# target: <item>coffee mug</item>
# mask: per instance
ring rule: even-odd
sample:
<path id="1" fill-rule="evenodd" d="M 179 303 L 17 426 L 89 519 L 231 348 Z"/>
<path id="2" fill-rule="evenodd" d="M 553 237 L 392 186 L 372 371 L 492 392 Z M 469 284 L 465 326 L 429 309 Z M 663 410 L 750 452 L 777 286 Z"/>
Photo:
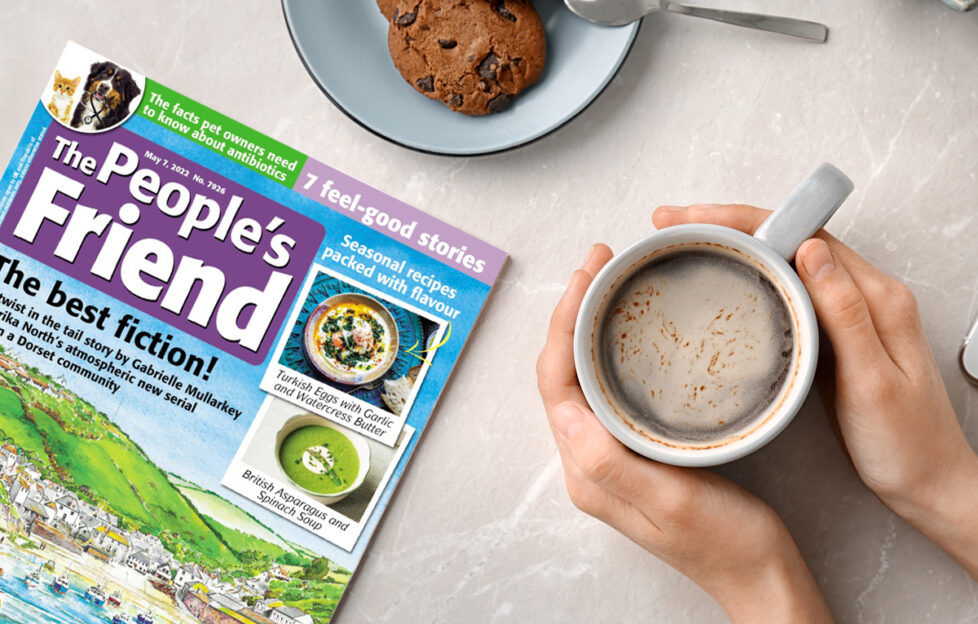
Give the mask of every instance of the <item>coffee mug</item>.
<path id="1" fill-rule="evenodd" d="M 777 436 L 792 420 L 810 391 L 818 355 L 818 327 L 812 303 L 801 280 L 790 264 L 799 246 L 825 224 L 854 188 L 852 182 L 835 167 L 825 162 L 806 178 L 751 236 L 730 228 L 707 224 L 686 224 L 663 229 L 637 242 L 612 259 L 593 279 L 583 300 L 575 325 L 574 348 L 575 367 L 586 399 L 603 425 L 628 448 L 653 460 L 681 466 L 709 466 L 729 462 L 753 452 Z"/>

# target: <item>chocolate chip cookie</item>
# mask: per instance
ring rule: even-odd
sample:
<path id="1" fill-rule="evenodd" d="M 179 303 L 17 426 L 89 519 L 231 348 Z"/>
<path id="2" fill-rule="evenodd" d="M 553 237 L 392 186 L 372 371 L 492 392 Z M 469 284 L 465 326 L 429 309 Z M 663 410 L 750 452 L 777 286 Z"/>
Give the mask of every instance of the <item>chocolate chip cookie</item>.
<path id="1" fill-rule="evenodd" d="M 384 16 L 390 20 L 390 18 L 399 1 L 400 0 L 377 0 L 377 4 L 380 11 Z"/>
<path id="2" fill-rule="evenodd" d="M 391 15 L 388 42 L 394 64 L 408 83 L 428 97 L 442 101 L 453 110 L 469 115 L 483 115 L 503 111 L 518 93 L 535 82 L 541 76 L 546 54 L 545 36 L 540 18 L 528 0 L 398 0 Z"/>

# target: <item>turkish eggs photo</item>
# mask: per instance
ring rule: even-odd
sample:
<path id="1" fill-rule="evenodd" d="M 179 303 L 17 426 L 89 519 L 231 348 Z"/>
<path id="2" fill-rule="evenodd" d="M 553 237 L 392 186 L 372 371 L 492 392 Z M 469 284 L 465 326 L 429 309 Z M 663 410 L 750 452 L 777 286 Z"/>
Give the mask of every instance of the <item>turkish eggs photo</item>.
<path id="1" fill-rule="evenodd" d="M 304 335 L 304 344 L 307 356 L 314 368 L 328 378 L 349 385 L 363 384 L 377 379 L 389 370 L 396 357 L 398 345 L 398 335 L 395 322 L 386 307 L 377 300 L 365 295 L 345 293 L 330 297 L 316 306 L 307 319 Z"/>

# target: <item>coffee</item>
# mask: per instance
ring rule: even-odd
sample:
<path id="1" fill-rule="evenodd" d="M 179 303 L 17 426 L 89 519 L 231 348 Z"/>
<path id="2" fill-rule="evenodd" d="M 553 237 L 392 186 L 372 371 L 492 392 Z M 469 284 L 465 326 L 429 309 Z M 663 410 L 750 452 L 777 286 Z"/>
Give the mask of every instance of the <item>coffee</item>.
<path id="1" fill-rule="evenodd" d="M 599 313 L 592 349 L 600 387 L 614 410 L 632 429 L 652 440 L 681 448 L 706 448 L 724 445 L 750 432 L 767 419 L 790 386 L 796 353 L 795 321 L 785 294 L 759 265 L 735 249 L 712 243 L 689 243 L 661 249 L 629 269 L 610 290 Z"/>

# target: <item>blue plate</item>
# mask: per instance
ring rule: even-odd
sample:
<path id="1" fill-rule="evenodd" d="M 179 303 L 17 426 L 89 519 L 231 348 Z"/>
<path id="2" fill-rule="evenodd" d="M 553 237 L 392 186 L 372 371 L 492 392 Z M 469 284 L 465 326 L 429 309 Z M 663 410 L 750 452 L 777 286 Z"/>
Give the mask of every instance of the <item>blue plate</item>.
<path id="1" fill-rule="evenodd" d="M 293 42 L 309 73 L 338 108 L 368 130 L 399 145 L 425 152 L 452 155 L 479 155 L 515 148 L 547 134 L 576 116 L 607 86 L 628 54 L 639 28 L 638 22 L 622 27 L 601 27 L 585 21 L 572 14 L 560 0 L 537 0 L 534 4 L 544 24 L 547 40 L 547 60 L 541 80 L 517 97 L 506 111 L 493 115 L 472 118 L 452 111 L 440 102 L 426 98 L 405 82 L 390 58 L 387 45 L 388 22 L 380 13 L 374 0 L 283 0 L 283 8 Z"/>

